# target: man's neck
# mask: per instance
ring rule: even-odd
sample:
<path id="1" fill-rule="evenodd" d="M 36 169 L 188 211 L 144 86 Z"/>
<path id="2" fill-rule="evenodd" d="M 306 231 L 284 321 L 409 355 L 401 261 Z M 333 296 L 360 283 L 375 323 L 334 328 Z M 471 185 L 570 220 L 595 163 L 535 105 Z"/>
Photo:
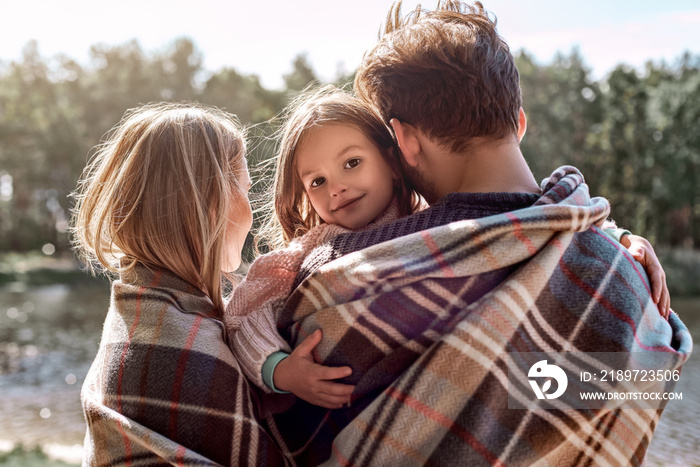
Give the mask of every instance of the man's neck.
<path id="1" fill-rule="evenodd" d="M 508 192 L 513 193 L 540 193 L 540 189 L 517 144 L 517 139 L 511 139 L 485 142 L 472 146 L 466 153 L 445 153 L 443 148 L 433 144 L 432 149 L 442 153 L 432 160 L 439 163 L 438 180 L 444 180 L 444 184 L 438 183 L 444 192 L 439 194 L 443 196 L 449 192 L 482 193 Z"/>
<path id="2" fill-rule="evenodd" d="M 517 144 L 509 143 L 493 143 L 483 145 L 472 150 L 469 154 L 456 156 L 468 161 L 462 173 L 461 183 L 459 187 L 459 192 L 501 192 L 540 193 L 540 189 Z"/>

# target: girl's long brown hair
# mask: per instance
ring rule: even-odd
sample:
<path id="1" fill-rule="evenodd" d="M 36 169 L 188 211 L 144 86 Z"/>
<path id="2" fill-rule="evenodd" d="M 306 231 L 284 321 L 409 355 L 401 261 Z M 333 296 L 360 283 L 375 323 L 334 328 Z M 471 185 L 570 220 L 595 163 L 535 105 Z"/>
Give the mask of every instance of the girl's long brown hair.
<path id="1" fill-rule="evenodd" d="M 169 271 L 206 293 L 219 311 L 223 310 L 222 287 L 222 268 L 227 226 L 233 229 L 229 215 L 239 203 L 247 202 L 246 152 L 243 132 L 233 116 L 217 109 L 191 104 L 160 103 L 129 110 L 100 146 L 84 172 L 75 194 L 76 200 L 72 225 L 73 243 L 92 271 L 99 270 L 120 274 L 131 270 L 138 265 Z"/>

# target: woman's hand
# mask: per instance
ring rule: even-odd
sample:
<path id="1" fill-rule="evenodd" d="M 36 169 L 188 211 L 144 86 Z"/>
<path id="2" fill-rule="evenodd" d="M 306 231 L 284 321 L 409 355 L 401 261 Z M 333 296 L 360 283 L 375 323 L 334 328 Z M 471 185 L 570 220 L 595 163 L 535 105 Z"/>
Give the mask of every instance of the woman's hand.
<path id="1" fill-rule="evenodd" d="M 632 256 L 643 265 L 650 280 L 652 289 L 652 298 L 657 305 L 661 314 L 664 318 L 668 319 L 670 312 L 670 296 L 666 281 L 666 275 L 651 245 L 645 238 L 636 235 L 628 234 L 624 234 L 620 240 L 621 244 L 627 248 Z"/>
<path id="2" fill-rule="evenodd" d="M 331 409 L 339 408 L 350 402 L 352 393 L 355 386 L 333 382 L 333 380 L 349 376 L 353 373 L 350 367 L 327 367 L 315 363 L 312 354 L 313 349 L 319 344 L 322 338 L 322 331 L 318 329 L 304 340 L 288 357 L 278 363 L 274 371 L 273 380 L 275 387 L 281 390 L 290 392 L 311 404 Z"/>

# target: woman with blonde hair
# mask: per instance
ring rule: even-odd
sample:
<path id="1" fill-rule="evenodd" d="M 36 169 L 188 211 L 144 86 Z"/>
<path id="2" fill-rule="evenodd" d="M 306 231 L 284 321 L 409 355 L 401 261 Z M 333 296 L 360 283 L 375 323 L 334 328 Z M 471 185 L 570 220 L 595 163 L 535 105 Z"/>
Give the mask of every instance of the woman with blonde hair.
<path id="1" fill-rule="evenodd" d="M 113 274 L 111 299 L 99 351 L 84 384 L 81 396 L 88 427 L 85 442 L 84 465 L 178 464 L 219 465 L 278 465 L 284 463 L 279 451 L 257 420 L 254 393 L 230 350 L 223 324 L 222 276 L 240 266 L 242 246 L 253 221 L 247 194 L 251 184 L 246 163 L 244 136 L 234 117 L 216 109 L 186 104 L 152 104 L 129 111 L 108 136 L 91 161 L 78 188 L 73 231 L 77 248 L 92 269 Z"/>

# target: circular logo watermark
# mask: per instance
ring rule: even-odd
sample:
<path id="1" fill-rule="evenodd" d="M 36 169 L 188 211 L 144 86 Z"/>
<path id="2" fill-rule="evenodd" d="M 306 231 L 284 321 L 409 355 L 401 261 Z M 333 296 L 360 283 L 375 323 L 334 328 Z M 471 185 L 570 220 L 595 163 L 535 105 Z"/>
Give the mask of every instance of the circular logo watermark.
<path id="1" fill-rule="evenodd" d="M 531 367 L 528 373 L 528 378 L 536 378 L 540 379 L 547 378 L 540 387 L 538 380 L 528 379 L 529 382 L 538 399 L 555 399 L 561 396 L 565 391 L 568 384 L 568 380 L 566 374 L 559 366 L 552 364 L 547 364 L 547 360 L 540 360 Z M 553 378 L 557 383 L 556 391 L 552 392 L 548 392 L 551 388 Z"/>

